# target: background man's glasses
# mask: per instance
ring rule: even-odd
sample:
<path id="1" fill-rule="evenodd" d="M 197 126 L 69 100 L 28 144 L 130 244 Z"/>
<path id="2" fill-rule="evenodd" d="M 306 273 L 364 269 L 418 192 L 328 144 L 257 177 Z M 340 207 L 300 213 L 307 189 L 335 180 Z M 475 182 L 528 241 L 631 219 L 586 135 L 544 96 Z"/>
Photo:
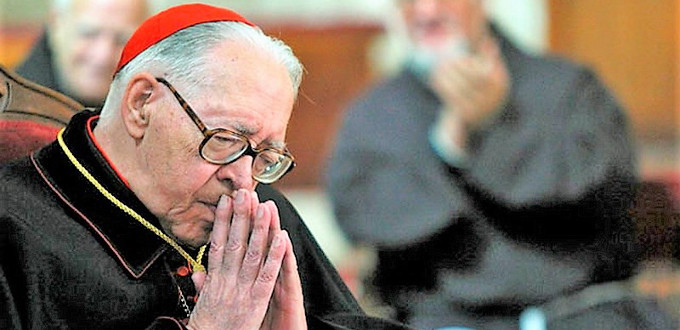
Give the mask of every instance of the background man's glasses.
<path id="1" fill-rule="evenodd" d="M 253 157 L 252 173 L 253 179 L 261 183 L 267 184 L 272 183 L 278 180 L 291 170 L 295 166 L 294 158 L 289 151 L 271 147 L 253 148 L 248 138 L 241 134 L 224 128 L 208 129 L 184 99 L 170 83 L 163 78 L 156 78 L 157 81 L 168 87 L 184 110 L 189 116 L 204 136 L 204 138 L 199 147 L 199 153 L 203 159 L 211 163 L 221 165 L 228 164 L 235 161 L 245 155 Z"/>

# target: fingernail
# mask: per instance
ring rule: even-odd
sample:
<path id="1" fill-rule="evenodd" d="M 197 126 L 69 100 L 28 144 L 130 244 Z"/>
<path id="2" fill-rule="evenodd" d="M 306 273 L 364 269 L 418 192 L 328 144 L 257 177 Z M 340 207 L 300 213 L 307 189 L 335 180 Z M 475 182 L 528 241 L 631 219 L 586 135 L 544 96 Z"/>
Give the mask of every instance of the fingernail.
<path id="1" fill-rule="evenodd" d="M 236 196 L 235 203 L 236 203 L 240 204 L 244 202 L 245 198 L 245 193 L 247 193 L 243 190 L 238 190 L 236 194 Z"/>

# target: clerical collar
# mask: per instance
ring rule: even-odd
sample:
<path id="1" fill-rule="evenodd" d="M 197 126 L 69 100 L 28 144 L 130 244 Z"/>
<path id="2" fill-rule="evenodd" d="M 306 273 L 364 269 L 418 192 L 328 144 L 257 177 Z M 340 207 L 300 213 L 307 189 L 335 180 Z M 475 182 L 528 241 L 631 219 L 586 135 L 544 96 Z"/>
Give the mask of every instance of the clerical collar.
<path id="1" fill-rule="evenodd" d="M 145 271 L 169 246 L 161 239 L 104 197 L 73 165 L 56 141 L 31 156 L 37 168 L 60 199 L 79 216 L 75 217 L 100 240 L 103 246 L 110 248 L 123 267 L 136 277 L 142 276 Z M 74 156 L 103 187 L 118 199 L 146 219 L 154 226 L 161 229 L 159 221 L 143 204 L 126 185 L 99 150 L 88 132 L 87 123 L 96 113 L 86 110 L 74 116 L 62 136 Z M 192 255 L 196 255 L 196 251 L 188 251 Z"/>

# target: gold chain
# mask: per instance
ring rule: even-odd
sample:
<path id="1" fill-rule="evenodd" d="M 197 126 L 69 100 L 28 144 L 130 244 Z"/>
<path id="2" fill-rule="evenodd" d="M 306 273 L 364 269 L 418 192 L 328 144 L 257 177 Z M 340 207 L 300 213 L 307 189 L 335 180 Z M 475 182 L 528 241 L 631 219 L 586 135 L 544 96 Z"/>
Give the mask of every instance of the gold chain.
<path id="1" fill-rule="evenodd" d="M 149 230 L 158 236 L 170 245 L 190 263 L 194 272 L 205 272 L 205 267 L 200 263 L 207 245 L 205 245 L 200 248 L 196 259 L 192 257 L 174 240 L 153 225 L 132 209 L 119 200 L 108 191 L 85 169 L 67 147 L 62 136 L 64 129 L 61 129 L 57 135 L 57 139 L 61 147 L 71 162 L 86 179 L 106 198 L 116 206 L 136 220 Z"/>

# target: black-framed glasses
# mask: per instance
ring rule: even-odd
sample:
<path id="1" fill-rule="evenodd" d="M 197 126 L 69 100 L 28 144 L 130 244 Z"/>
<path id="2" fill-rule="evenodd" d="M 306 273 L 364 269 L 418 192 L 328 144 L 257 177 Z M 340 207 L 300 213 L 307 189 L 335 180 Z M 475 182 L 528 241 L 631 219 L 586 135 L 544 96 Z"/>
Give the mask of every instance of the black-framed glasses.
<path id="1" fill-rule="evenodd" d="M 292 170 L 295 164 L 293 155 L 286 149 L 280 149 L 272 147 L 253 148 L 249 140 L 245 135 L 223 128 L 208 129 L 185 100 L 167 80 L 156 77 L 157 81 L 168 87 L 184 110 L 204 136 L 198 150 L 201 157 L 212 164 L 224 165 L 235 161 L 241 157 L 247 155 L 253 157 L 252 172 L 253 179 L 261 183 L 268 184 L 276 181 Z"/>

